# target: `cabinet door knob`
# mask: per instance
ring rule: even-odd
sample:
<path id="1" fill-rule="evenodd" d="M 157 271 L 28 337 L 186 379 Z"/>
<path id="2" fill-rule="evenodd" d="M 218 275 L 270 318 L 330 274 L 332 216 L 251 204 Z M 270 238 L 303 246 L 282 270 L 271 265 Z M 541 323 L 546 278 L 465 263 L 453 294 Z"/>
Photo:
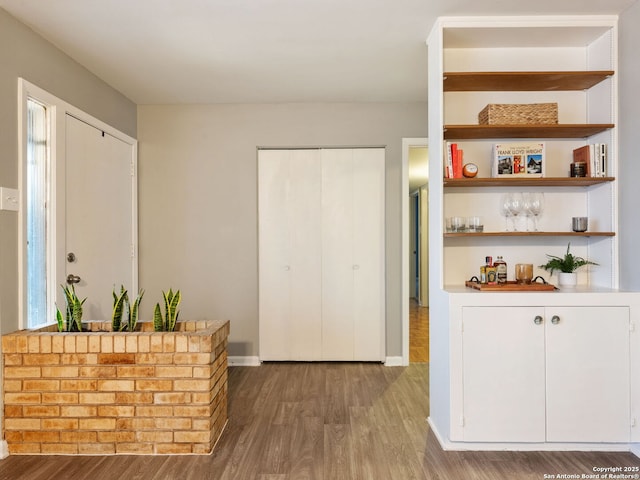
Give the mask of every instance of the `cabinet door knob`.
<path id="1" fill-rule="evenodd" d="M 560 317 L 556 315 L 554 315 L 553 317 L 552 315 L 551 323 L 555 325 L 559 323 L 560 321 Z"/>
<path id="2" fill-rule="evenodd" d="M 538 325 L 542 324 L 543 320 L 543 317 L 538 315 L 534 318 L 534 322 L 537 326 Z"/>

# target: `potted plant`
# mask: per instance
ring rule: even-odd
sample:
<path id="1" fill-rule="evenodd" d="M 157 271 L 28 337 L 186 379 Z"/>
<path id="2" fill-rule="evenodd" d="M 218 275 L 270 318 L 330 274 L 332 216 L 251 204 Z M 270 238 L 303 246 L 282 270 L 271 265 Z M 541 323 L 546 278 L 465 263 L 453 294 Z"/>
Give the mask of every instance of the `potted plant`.
<path id="1" fill-rule="evenodd" d="M 552 274 L 557 270 L 559 271 L 558 276 L 558 281 L 560 286 L 569 287 L 575 287 L 577 280 L 576 270 L 581 267 L 587 265 L 599 265 L 596 263 L 574 255 L 570 253 L 570 243 L 569 243 L 564 257 L 561 257 L 547 254 L 548 260 L 546 264 L 539 266 Z"/>

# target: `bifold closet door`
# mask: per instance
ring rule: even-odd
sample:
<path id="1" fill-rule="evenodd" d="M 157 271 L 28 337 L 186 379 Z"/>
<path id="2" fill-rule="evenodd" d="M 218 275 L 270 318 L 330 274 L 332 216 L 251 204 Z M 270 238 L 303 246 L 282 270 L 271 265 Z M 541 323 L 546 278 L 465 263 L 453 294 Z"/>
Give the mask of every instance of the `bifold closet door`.
<path id="1" fill-rule="evenodd" d="M 258 158 L 259 227 L 259 348 L 261 360 L 321 360 L 321 213 L 321 174 L 319 149 L 307 150 L 260 150 Z"/>
<path id="2" fill-rule="evenodd" d="M 362 148 L 358 149 L 326 149 L 321 151 L 322 161 L 322 359 L 327 360 L 384 361 L 385 294 L 384 253 L 384 227 L 385 183 L 384 148 Z"/>

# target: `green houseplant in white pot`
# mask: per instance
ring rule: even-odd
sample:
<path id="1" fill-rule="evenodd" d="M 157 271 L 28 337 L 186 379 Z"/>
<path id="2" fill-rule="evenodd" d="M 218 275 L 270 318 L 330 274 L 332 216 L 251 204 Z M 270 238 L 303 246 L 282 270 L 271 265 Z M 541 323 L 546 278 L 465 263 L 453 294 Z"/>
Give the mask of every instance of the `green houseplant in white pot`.
<path id="1" fill-rule="evenodd" d="M 597 263 L 584 259 L 583 257 L 575 256 L 570 252 L 570 243 L 569 243 L 564 257 L 561 257 L 547 254 L 548 260 L 546 264 L 539 266 L 552 274 L 557 270 L 558 272 L 558 282 L 560 287 L 575 287 L 577 283 L 577 277 L 576 270 L 581 267 L 588 265 L 598 265 Z"/>

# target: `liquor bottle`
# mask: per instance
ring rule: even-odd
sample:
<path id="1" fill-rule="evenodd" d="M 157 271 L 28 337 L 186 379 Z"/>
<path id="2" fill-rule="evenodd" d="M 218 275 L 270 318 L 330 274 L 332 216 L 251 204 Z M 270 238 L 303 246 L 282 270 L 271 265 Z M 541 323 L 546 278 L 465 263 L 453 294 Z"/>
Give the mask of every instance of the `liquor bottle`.
<path id="1" fill-rule="evenodd" d="M 486 265 L 486 274 L 487 284 L 491 284 L 492 285 L 497 283 L 497 271 L 495 265 L 493 264 L 493 260 L 491 256 L 487 256 L 486 259 L 487 264 Z"/>
<path id="2" fill-rule="evenodd" d="M 494 264 L 496 268 L 496 275 L 498 284 L 506 284 L 507 280 L 507 263 L 504 261 L 502 256 L 498 256 Z"/>

